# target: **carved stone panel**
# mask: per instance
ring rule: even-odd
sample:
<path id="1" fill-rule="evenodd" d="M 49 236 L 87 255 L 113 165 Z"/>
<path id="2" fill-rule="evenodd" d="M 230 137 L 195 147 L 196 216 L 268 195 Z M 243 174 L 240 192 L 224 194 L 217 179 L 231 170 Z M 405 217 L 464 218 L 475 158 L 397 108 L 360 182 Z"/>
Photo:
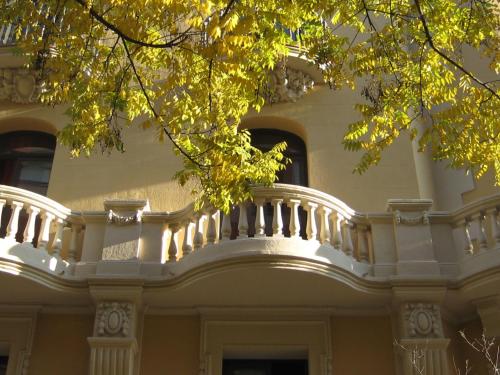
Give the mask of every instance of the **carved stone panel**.
<path id="1" fill-rule="evenodd" d="M 132 336 L 134 307 L 132 303 L 116 302 L 103 302 L 98 304 L 96 313 L 95 328 L 95 336 L 104 337 L 127 337 Z"/>
<path id="2" fill-rule="evenodd" d="M 295 102 L 303 96 L 314 87 L 314 81 L 312 77 L 306 73 L 299 70 L 288 67 L 283 64 L 279 64 L 276 68 L 269 73 L 267 91 L 265 96 L 268 103 Z"/>
<path id="3" fill-rule="evenodd" d="M 40 86 L 37 81 L 36 72 L 23 68 L 0 68 L 0 101 L 10 101 L 14 103 L 25 104 L 37 102 L 40 94 Z"/>
<path id="4" fill-rule="evenodd" d="M 404 305 L 404 312 L 403 314 L 405 330 L 405 336 L 412 338 L 439 338 L 443 337 L 441 325 L 441 320 L 440 309 L 438 305 L 429 303 L 408 303 Z"/>

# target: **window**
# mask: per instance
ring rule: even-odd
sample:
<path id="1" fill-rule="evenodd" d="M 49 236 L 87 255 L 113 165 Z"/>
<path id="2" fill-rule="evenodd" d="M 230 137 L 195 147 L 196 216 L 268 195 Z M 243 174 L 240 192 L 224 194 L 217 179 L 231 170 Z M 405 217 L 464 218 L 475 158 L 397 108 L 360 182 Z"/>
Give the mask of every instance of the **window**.
<path id="1" fill-rule="evenodd" d="M 0 375 L 6 375 L 7 373 L 8 356 L 0 356 Z"/>
<path id="2" fill-rule="evenodd" d="M 225 359 L 223 362 L 223 375 L 308 375 L 308 365 L 307 360 L 278 360 L 266 359 L 262 360 L 230 359 Z"/>
<path id="3" fill-rule="evenodd" d="M 0 184 L 4 184 L 21 188 L 40 194 L 45 195 L 47 191 L 50 175 L 56 142 L 55 136 L 46 133 L 29 131 L 17 131 L 0 135 Z"/>
<path id="4" fill-rule="evenodd" d="M 288 132 L 275 129 L 266 129 L 260 128 L 258 129 L 249 129 L 252 136 L 252 144 L 259 149 L 266 152 L 270 150 L 277 143 L 285 141 L 287 145 L 284 155 L 292 161 L 285 170 L 278 172 L 278 183 L 283 183 L 304 186 L 308 186 L 308 180 L 307 157 L 306 147 L 304 141 L 299 137 L 294 134 Z"/>

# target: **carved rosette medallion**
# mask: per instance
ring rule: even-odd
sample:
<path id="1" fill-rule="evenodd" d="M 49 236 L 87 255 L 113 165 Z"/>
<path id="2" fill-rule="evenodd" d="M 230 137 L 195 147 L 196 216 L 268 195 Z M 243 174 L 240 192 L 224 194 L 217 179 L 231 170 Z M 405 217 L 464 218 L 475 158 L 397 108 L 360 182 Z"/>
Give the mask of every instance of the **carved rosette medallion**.
<path id="1" fill-rule="evenodd" d="M 129 336 L 132 317 L 133 304 L 129 303 L 109 302 L 99 303 L 97 308 L 96 319 L 96 336 L 113 337 L 125 337 Z"/>
<path id="2" fill-rule="evenodd" d="M 418 338 L 425 338 L 440 337 L 442 336 L 441 325 L 441 319 L 439 306 L 435 304 L 415 303 L 409 303 L 404 306 L 405 311 L 404 315 L 407 334 L 411 337 Z"/>
<path id="3" fill-rule="evenodd" d="M 265 96 L 268 103 L 295 102 L 303 96 L 314 87 L 314 81 L 312 77 L 306 73 L 299 70 L 288 67 L 283 64 L 279 64 L 276 68 L 269 73 L 267 91 Z"/>
<path id="4" fill-rule="evenodd" d="M 0 68 L 0 101 L 4 100 L 20 104 L 28 104 L 37 102 L 40 94 L 41 88 L 37 81 L 37 73 L 31 70 L 23 68 Z"/>

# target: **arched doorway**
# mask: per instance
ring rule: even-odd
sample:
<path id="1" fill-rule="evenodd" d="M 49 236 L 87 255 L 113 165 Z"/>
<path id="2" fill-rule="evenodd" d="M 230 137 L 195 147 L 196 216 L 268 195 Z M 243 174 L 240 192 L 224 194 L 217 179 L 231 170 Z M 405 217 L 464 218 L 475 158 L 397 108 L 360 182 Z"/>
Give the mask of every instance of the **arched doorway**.
<path id="1" fill-rule="evenodd" d="M 287 165 L 285 169 L 277 173 L 278 183 L 282 183 L 308 187 L 307 151 L 305 143 L 302 138 L 290 132 L 282 130 L 270 128 L 253 128 L 249 129 L 252 139 L 252 145 L 262 151 L 267 152 L 276 144 L 284 141 L 288 144 L 283 156 L 291 160 L 291 163 Z M 265 232 L 269 237 L 272 233 L 272 226 L 273 208 L 269 202 L 264 208 L 264 214 L 266 225 Z M 284 223 L 284 235 L 289 236 L 290 209 L 285 203 L 282 207 L 282 216 Z M 232 231 L 231 238 L 236 238 L 238 234 L 238 225 L 239 207 L 232 211 L 231 219 Z M 299 206 L 299 220 L 301 229 L 300 233 L 301 237 L 306 238 L 305 225 L 307 218 L 307 213 Z M 247 208 L 248 220 L 249 223 L 254 223 L 256 213 L 254 205 Z M 248 233 L 251 237 L 254 233 L 254 228 L 249 228 Z"/>

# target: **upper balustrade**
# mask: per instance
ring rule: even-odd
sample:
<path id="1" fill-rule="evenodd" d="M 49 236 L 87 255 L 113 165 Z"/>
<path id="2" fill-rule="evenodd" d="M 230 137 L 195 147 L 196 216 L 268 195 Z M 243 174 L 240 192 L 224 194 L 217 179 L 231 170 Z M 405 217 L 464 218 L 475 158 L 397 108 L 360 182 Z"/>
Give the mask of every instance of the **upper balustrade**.
<path id="1" fill-rule="evenodd" d="M 70 277 L 83 277 L 95 274 L 117 274 L 135 272 L 145 277 L 174 277 L 197 266 L 230 258 L 263 255 L 303 258 L 321 264 L 344 269 L 359 277 L 381 280 L 397 275 L 407 277 L 426 275 L 459 278 L 500 265 L 500 236 L 499 217 L 500 195 L 491 196 L 452 212 L 430 212 L 431 200 L 390 200 L 387 213 L 358 213 L 334 197 L 313 189 L 277 183 L 274 187 L 255 187 L 253 201 L 234 207 L 230 215 L 225 215 L 214 209 L 206 209 L 196 213 L 191 206 L 176 212 L 151 212 L 146 201 L 105 201 L 105 211 L 93 212 L 75 212 L 45 197 L 17 188 L 0 185 L 0 257 Z"/>

